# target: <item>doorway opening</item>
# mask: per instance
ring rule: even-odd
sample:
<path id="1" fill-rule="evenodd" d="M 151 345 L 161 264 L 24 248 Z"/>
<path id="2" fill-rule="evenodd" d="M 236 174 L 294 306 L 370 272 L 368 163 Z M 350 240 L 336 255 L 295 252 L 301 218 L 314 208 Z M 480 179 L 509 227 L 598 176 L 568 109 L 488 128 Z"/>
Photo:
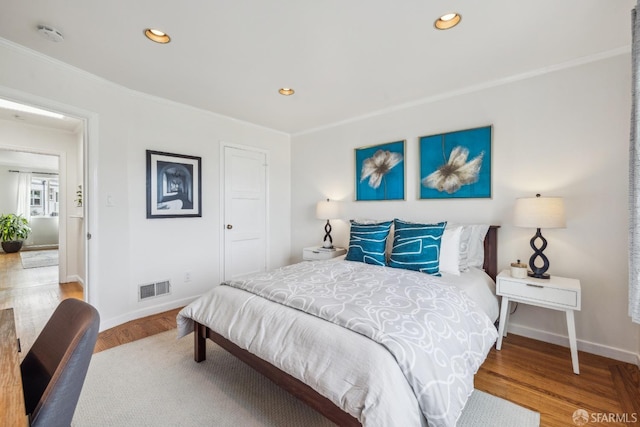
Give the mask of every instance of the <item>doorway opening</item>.
<path id="1" fill-rule="evenodd" d="M 82 204 L 77 204 L 78 190 L 85 188 L 86 120 L 68 117 L 58 123 L 54 118 L 3 108 L 0 104 L 0 214 L 20 213 L 27 217 L 32 231 L 19 252 L 11 254 L 0 252 L 0 308 L 20 307 L 20 314 L 16 313 L 16 322 L 22 335 L 23 348 L 28 348 L 61 300 L 68 298 L 87 300 L 89 283 L 87 266 L 88 249 L 86 244 L 85 197 Z"/>

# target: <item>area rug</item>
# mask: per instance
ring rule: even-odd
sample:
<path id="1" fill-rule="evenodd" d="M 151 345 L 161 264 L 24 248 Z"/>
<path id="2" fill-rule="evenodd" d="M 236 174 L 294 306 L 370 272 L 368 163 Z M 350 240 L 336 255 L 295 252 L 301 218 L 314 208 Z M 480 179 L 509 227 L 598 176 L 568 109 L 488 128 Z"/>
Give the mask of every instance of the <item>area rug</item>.
<path id="1" fill-rule="evenodd" d="M 280 427 L 328 427 L 334 424 L 213 343 L 207 342 L 207 360 L 198 364 L 193 361 L 193 336 L 188 336 L 176 341 L 176 329 L 156 335 L 95 354 L 94 353 L 72 423 L 72 427 L 127 426 L 153 426 Z M 504 400 L 476 390 L 472 395 L 458 424 L 459 427 L 509 426 L 533 427 L 539 425 L 539 414 Z"/>
<path id="2" fill-rule="evenodd" d="M 26 251 L 19 252 L 21 259 L 22 265 L 25 269 L 51 266 L 55 266 L 59 264 L 58 257 L 58 250 L 52 250 Z"/>

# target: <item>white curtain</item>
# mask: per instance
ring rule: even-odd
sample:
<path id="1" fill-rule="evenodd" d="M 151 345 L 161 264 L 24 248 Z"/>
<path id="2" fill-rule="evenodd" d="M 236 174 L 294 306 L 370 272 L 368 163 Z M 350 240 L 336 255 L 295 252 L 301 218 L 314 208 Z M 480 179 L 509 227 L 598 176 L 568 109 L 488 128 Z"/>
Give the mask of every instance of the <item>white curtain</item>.
<path id="1" fill-rule="evenodd" d="M 630 136 L 629 157 L 629 243 L 629 313 L 634 323 L 640 323 L 640 139 L 640 113 L 639 109 L 640 97 L 639 65 L 640 57 L 640 23 L 637 18 L 637 7 L 632 10 L 632 103 Z"/>
<path id="2" fill-rule="evenodd" d="M 27 172 L 20 172 L 18 178 L 17 205 L 16 214 L 22 215 L 28 220 L 30 220 L 30 200 L 31 184 L 32 174 Z"/>

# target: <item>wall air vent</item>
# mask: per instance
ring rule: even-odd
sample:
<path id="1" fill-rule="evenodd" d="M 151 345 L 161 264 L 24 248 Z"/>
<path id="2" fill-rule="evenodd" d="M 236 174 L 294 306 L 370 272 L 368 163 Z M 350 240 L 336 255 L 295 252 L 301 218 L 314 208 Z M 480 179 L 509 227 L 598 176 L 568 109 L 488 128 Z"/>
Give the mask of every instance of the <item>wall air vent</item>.
<path id="1" fill-rule="evenodd" d="M 166 280 L 148 284 L 139 285 L 139 301 L 167 294 L 170 294 L 171 289 L 170 280 Z"/>

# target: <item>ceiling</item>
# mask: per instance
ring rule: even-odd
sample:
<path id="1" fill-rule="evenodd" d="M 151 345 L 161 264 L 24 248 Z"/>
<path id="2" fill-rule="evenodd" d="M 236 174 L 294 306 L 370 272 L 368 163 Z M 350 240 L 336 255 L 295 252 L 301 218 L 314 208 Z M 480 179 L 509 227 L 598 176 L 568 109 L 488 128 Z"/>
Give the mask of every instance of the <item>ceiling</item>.
<path id="1" fill-rule="evenodd" d="M 5 149 L 0 149 L 0 165 L 16 169 L 16 170 L 30 172 L 56 172 L 59 170 L 58 163 L 58 156 L 47 155 L 34 153 L 22 152 Z"/>
<path id="2" fill-rule="evenodd" d="M 89 2 L 77 0 L 1 0 L 0 37 L 116 83 L 124 87 L 288 133 L 298 133 L 451 94 L 464 89 L 504 81 L 512 77 L 593 56 L 628 51 L 630 44 L 630 12 L 636 0 L 547 0 L 525 1 L 503 0 L 321 0 L 194 0 L 187 2 L 160 0 L 118 0 Z M 456 11 L 463 15 L 459 27 L 446 31 L 434 30 L 433 23 L 441 14 Z M 146 39 L 142 32 L 149 27 L 160 28 L 172 37 L 171 43 L 162 46 Z M 64 35 L 64 41 L 56 44 L 38 35 L 37 24 L 51 25 Z M 293 87 L 297 93 L 288 97 L 277 94 L 280 87 Z"/>

